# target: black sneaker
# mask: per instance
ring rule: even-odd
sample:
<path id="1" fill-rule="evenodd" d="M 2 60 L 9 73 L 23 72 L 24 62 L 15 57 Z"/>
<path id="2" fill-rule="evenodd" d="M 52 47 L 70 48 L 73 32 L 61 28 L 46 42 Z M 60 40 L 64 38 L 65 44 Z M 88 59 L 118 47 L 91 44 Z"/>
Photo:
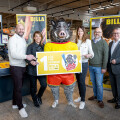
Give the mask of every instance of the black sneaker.
<path id="1" fill-rule="evenodd" d="M 115 105 L 115 109 L 120 109 L 120 105 L 116 103 Z"/>
<path id="2" fill-rule="evenodd" d="M 42 100 L 39 96 L 37 99 L 37 100 L 40 106 L 42 104 Z"/>
<path id="3" fill-rule="evenodd" d="M 109 103 L 116 103 L 116 99 L 114 97 L 113 99 L 106 101 Z"/>
<path id="4" fill-rule="evenodd" d="M 34 100 L 33 102 L 35 107 L 40 107 L 40 106 L 37 100 Z"/>

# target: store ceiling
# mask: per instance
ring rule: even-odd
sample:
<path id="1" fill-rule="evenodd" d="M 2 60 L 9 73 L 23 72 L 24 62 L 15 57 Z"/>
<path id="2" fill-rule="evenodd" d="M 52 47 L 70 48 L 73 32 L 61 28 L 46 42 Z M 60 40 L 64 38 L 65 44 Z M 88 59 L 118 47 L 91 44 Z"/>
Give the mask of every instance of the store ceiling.
<path id="1" fill-rule="evenodd" d="M 78 20 L 83 19 L 87 19 L 94 16 L 112 15 L 116 15 L 119 13 L 120 9 L 120 0 L 65 0 L 67 1 L 63 0 L 0 0 L 0 9 L 3 20 L 6 25 L 6 26 L 10 26 L 15 24 L 15 14 L 30 14 L 27 12 L 23 12 L 23 8 L 27 6 L 37 7 L 37 11 L 35 12 L 32 13 L 34 14 L 47 14 L 49 18 L 56 17 L 56 18 L 60 17 L 64 17 L 66 19 Z M 100 7 L 101 5 L 101 9 Z M 103 7 L 105 8 L 102 8 Z M 91 12 L 92 11 L 94 12 Z"/>

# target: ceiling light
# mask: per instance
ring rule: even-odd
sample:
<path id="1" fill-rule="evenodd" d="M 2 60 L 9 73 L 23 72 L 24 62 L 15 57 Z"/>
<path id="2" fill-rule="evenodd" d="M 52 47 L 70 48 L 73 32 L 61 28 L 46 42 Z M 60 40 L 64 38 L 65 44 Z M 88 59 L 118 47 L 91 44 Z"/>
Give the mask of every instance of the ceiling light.
<path id="1" fill-rule="evenodd" d="M 73 11 L 74 13 L 74 8 Z"/>
<path id="2" fill-rule="evenodd" d="M 103 10 L 104 8 L 104 10 L 112 8 L 115 6 L 119 6 L 119 3 L 113 3 L 111 6 L 111 4 L 103 6 L 100 7 L 100 6 L 96 8 L 91 9 L 90 11 L 95 12 L 96 11 Z"/>
<path id="3" fill-rule="evenodd" d="M 89 9 L 90 11 L 91 7 L 89 4 Z"/>
<path id="4" fill-rule="evenodd" d="M 101 1 L 100 4 L 99 2 L 100 6 L 99 7 L 101 8 Z"/>
<path id="5" fill-rule="evenodd" d="M 27 5 L 30 6 L 30 5 L 29 1 Z"/>
<path id="6" fill-rule="evenodd" d="M 113 0 L 111 0 L 111 4 L 113 4 Z"/>
<path id="7" fill-rule="evenodd" d="M 29 12 L 32 13 L 37 12 L 37 8 L 35 7 L 29 6 L 27 6 L 23 8 L 24 13 L 25 12 Z"/>

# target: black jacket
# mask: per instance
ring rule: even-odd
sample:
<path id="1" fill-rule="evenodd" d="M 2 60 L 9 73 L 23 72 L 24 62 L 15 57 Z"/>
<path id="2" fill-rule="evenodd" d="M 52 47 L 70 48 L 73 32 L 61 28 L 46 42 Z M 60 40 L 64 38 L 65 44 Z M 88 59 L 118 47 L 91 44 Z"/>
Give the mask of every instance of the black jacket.
<path id="1" fill-rule="evenodd" d="M 109 54 L 108 63 L 108 67 L 107 65 L 108 72 L 112 71 L 112 73 L 116 75 L 119 74 L 120 74 L 120 42 L 119 42 L 113 52 L 112 57 L 111 54 L 111 49 L 113 42 L 113 41 L 109 43 Z M 111 64 L 110 61 L 112 60 L 115 59 L 116 60 L 116 64 Z"/>
<path id="2" fill-rule="evenodd" d="M 27 55 L 31 54 L 35 56 L 36 58 L 36 52 L 40 52 L 44 51 L 44 44 L 43 46 L 39 45 L 38 44 L 34 42 L 35 43 L 32 43 L 28 46 L 27 51 L 26 55 L 27 53 Z M 28 62 L 27 71 L 29 75 L 37 76 L 37 67 L 30 64 L 30 61 L 26 60 L 27 64 Z"/>

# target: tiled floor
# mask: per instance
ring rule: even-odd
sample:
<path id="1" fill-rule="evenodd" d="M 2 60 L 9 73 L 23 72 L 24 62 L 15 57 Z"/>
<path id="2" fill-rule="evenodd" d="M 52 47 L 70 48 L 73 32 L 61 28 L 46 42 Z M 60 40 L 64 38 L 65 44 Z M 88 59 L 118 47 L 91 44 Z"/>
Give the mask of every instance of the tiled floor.
<path id="1" fill-rule="evenodd" d="M 104 98 L 103 98 L 105 105 L 106 106 L 102 109 L 98 107 L 97 101 L 88 101 L 88 97 L 92 96 L 93 94 L 92 89 L 91 87 L 87 87 L 86 94 L 86 104 L 85 109 L 81 110 L 78 109 L 79 103 L 75 104 L 77 105 L 77 108 L 73 108 L 73 107 L 67 105 L 67 101 L 64 94 L 64 90 L 62 86 L 60 89 L 60 96 L 59 105 L 55 108 L 53 109 L 51 106 L 53 99 L 52 94 L 49 87 L 48 87 L 45 92 L 43 98 L 43 103 L 40 108 L 35 108 L 32 102 L 31 97 L 30 95 L 23 97 L 23 103 L 26 103 L 27 105 L 26 110 L 28 113 L 29 117 L 24 119 L 29 120 L 120 120 L 120 109 L 116 110 L 115 108 L 114 110 L 114 104 L 110 104 L 106 102 L 107 100 L 112 98 L 112 94 L 111 91 L 108 91 L 104 90 Z M 18 110 L 13 110 L 11 107 L 11 101 L 6 101 L 8 102 L 0 103 L 0 120 L 21 120 L 21 119 L 18 113 Z M 78 97 L 78 90 L 76 85 L 74 92 L 74 96 L 73 94 L 74 99 Z"/>

